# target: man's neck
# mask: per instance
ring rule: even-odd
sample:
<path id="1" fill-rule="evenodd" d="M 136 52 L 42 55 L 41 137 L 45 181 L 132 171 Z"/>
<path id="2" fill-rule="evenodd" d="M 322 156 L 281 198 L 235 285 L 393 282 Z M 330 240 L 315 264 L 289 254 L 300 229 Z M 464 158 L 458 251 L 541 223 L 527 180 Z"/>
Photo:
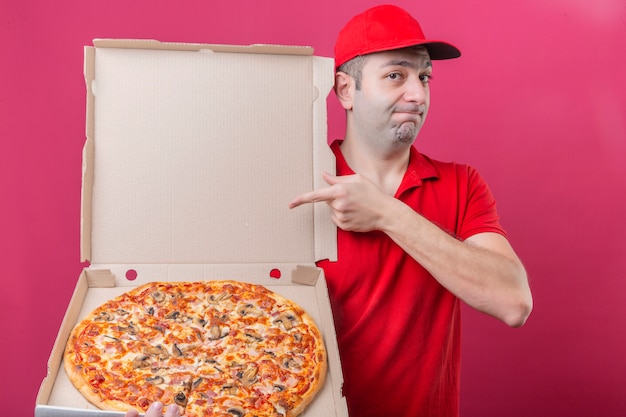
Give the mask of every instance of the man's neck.
<path id="1" fill-rule="evenodd" d="M 363 175 L 380 187 L 384 191 L 388 194 L 395 195 L 408 166 L 410 154 L 410 145 L 396 147 L 392 149 L 379 148 L 375 149 L 365 145 L 347 136 L 341 145 L 342 153 L 347 163 L 355 173 Z"/>

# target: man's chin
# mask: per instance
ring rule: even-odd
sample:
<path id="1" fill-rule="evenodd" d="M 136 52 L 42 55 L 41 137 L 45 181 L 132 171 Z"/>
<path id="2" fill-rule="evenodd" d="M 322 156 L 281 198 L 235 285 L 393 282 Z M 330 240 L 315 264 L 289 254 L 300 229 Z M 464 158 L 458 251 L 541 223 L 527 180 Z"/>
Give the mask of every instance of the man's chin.
<path id="1" fill-rule="evenodd" d="M 400 125 L 396 131 L 396 138 L 399 142 L 403 143 L 412 144 L 415 140 L 419 131 L 419 126 L 414 122 L 405 122 Z"/>

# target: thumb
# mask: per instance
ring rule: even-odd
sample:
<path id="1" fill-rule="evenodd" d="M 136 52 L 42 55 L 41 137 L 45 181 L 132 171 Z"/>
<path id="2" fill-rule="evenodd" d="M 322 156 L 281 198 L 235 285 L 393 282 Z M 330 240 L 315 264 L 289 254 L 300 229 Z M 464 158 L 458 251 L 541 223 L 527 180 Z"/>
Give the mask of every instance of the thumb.
<path id="1" fill-rule="evenodd" d="M 332 185 L 336 184 L 340 181 L 338 176 L 331 174 L 327 172 L 323 172 L 322 175 L 323 179 L 330 185 Z"/>

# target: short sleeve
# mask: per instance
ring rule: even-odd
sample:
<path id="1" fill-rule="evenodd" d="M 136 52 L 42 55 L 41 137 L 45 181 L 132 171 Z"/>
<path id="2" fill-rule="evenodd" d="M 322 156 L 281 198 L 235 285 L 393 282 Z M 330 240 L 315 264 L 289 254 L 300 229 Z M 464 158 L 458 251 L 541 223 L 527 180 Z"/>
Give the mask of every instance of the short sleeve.
<path id="1" fill-rule="evenodd" d="M 506 236 L 506 231 L 502 228 L 496 206 L 496 201 L 491 191 L 483 177 L 473 167 L 458 165 L 459 169 L 466 169 L 466 175 L 460 176 L 467 179 L 466 188 L 465 192 L 461 192 L 466 196 L 464 207 L 460 207 L 463 214 L 458 225 L 457 235 L 460 239 L 464 240 L 478 233 L 491 232 L 498 233 Z"/>

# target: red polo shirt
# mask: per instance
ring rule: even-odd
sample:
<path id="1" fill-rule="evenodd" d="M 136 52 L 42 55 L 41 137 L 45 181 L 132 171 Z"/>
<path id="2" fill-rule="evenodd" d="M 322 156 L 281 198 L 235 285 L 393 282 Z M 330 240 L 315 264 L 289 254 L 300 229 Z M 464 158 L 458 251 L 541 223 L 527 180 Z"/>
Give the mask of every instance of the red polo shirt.
<path id="1" fill-rule="evenodd" d="M 423 268 L 382 232 L 357 233 L 338 230 L 338 262 L 321 261 L 328 282 L 345 380 L 343 391 L 347 399 L 350 415 L 356 417 L 421 416 L 458 417 L 460 354 L 460 301 L 442 286 Z M 493 196 L 481 176 L 470 166 L 434 161 L 412 148 L 409 167 L 395 196 L 444 230 L 462 240 L 481 232 L 505 233 L 499 223 Z M 338 175 L 354 174 L 340 152 L 339 141 L 331 145 L 336 156 Z"/>

